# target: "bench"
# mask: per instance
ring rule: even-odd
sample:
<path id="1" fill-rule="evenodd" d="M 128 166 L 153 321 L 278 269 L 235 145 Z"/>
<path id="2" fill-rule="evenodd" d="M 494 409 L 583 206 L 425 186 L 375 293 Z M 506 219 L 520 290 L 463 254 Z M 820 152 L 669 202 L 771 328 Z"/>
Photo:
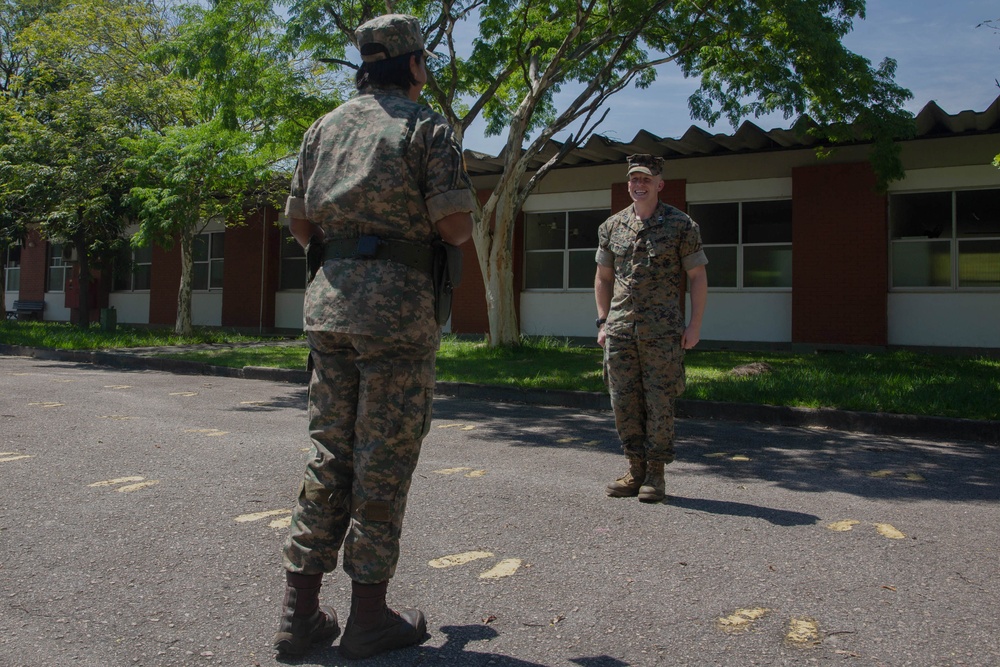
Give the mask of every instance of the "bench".
<path id="1" fill-rule="evenodd" d="M 12 310 L 7 312 L 7 319 L 27 319 L 30 317 L 40 319 L 45 306 L 45 301 L 37 301 L 15 300 L 12 306 Z"/>

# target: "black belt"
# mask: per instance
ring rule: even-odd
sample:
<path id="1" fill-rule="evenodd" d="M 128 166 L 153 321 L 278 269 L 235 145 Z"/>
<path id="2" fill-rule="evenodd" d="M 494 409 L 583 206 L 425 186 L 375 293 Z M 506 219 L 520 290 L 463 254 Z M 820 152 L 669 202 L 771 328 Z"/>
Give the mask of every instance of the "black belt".
<path id="1" fill-rule="evenodd" d="M 433 277 L 433 266 L 434 254 L 432 246 L 413 243 L 397 239 L 384 239 L 371 235 L 364 235 L 354 238 L 338 238 L 325 240 L 323 260 L 340 259 L 373 259 L 394 261 L 424 272 Z"/>

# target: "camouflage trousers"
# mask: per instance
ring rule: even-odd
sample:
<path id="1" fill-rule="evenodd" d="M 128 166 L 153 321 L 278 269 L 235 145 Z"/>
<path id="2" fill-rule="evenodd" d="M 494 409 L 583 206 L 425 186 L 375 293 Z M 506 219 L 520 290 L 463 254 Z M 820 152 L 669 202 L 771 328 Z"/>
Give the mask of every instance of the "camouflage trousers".
<path id="1" fill-rule="evenodd" d="M 399 555 L 399 543 L 409 487 L 423 440 L 430 427 L 434 384 L 436 348 L 332 332 L 309 332 L 311 375 L 308 406 L 309 428 L 312 446 L 284 550 L 284 566 L 290 572 L 312 575 L 335 570 L 339 551 L 343 550 L 343 570 L 353 581 L 364 584 L 380 583 L 393 577 Z"/>
<path id="2" fill-rule="evenodd" d="M 617 429 L 626 456 L 652 462 L 671 463 L 674 459 L 674 400 L 685 389 L 684 352 L 679 339 L 663 338 L 644 340 L 628 339 L 608 336 L 605 340 L 605 372 Z"/>

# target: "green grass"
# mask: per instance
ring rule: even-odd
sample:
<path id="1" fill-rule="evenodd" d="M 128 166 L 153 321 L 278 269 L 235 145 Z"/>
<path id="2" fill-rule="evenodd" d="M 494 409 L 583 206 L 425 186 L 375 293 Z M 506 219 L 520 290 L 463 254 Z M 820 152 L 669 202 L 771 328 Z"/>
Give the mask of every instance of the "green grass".
<path id="1" fill-rule="evenodd" d="M 984 420 L 1000 420 L 1000 358 L 927 354 L 898 350 L 876 353 L 833 352 L 821 353 L 752 352 L 693 350 L 686 355 L 687 383 L 686 399 L 968 418 Z M 603 392 L 602 351 L 595 346 L 581 347 L 564 340 L 549 338 L 527 338 L 517 347 L 491 348 L 485 341 L 445 335 L 438 357 L 437 380 L 527 388 Z M 205 343 L 258 343 L 262 345 L 189 351 L 162 355 L 232 367 L 257 366 L 305 369 L 307 353 L 304 340 L 298 339 L 298 345 L 273 345 L 274 338 L 233 334 L 200 328 L 193 339 L 180 339 L 170 332 L 120 327 L 113 335 L 94 327 L 86 331 L 62 324 L 6 322 L 0 326 L 0 343 L 59 349 L 99 349 Z M 736 367 L 763 362 L 772 369 L 768 373 L 740 377 L 731 373 Z"/>

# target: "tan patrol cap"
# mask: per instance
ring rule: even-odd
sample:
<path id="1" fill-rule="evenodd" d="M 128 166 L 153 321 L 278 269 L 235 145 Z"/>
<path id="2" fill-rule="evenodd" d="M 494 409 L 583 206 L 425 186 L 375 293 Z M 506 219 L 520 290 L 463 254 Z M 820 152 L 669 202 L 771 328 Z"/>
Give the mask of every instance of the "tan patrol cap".
<path id="1" fill-rule="evenodd" d="M 660 176 L 662 169 L 663 158 L 654 156 L 649 154 L 635 154 L 627 157 L 628 168 L 627 175 L 637 172 L 643 173 L 652 176 Z"/>
<path id="2" fill-rule="evenodd" d="M 422 50 L 428 57 L 433 55 L 425 50 L 423 37 L 418 19 L 412 16 L 400 14 L 389 14 L 377 17 L 359 26 L 355 32 L 358 47 L 361 52 L 363 61 L 368 63 L 375 62 Z"/>

